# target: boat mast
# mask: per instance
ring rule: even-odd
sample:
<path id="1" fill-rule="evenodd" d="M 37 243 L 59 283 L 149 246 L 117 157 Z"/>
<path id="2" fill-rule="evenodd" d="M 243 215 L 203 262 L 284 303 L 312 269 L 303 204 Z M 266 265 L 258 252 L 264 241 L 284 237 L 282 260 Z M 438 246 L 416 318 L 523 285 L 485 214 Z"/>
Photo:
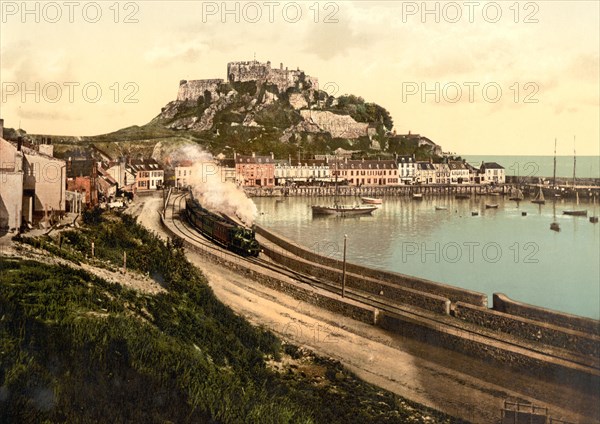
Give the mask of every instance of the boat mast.
<path id="1" fill-rule="evenodd" d="M 573 187 L 575 190 L 576 182 L 576 158 L 575 141 L 575 135 L 574 138 L 574 158 L 573 175 Z"/>
<path id="2" fill-rule="evenodd" d="M 554 158 L 554 162 L 553 179 L 553 188 L 556 188 L 556 154 L 557 140 L 555 137 L 555 141 Z"/>

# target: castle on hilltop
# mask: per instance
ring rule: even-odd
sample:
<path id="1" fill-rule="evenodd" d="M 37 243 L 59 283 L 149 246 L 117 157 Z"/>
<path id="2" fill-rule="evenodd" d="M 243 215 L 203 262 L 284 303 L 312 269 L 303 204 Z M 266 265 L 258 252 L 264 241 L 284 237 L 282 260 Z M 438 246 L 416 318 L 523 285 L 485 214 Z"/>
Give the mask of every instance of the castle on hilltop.
<path id="1" fill-rule="evenodd" d="M 229 83 L 236 82 L 257 81 L 257 82 L 275 85 L 281 93 L 292 87 L 296 87 L 302 90 L 306 90 L 310 89 L 314 90 L 318 89 L 318 78 L 306 75 L 301 69 L 290 70 L 281 63 L 279 69 L 275 68 L 271 68 L 271 62 L 262 63 L 255 60 L 249 61 L 230 62 L 227 66 L 227 79 Z M 196 100 L 208 91 L 214 98 L 219 97 L 218 91 L 219 85 L 224 83 L 224 79 L 204 79 L 202 80 L 180 81 L 180 85 L 177 100 L 181 101 Z"/>

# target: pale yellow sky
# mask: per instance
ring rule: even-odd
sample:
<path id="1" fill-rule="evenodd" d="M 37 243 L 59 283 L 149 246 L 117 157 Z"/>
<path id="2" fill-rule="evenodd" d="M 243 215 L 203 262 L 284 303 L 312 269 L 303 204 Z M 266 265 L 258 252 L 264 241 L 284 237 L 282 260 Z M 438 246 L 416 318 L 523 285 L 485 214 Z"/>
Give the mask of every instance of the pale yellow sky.
<path id="1" fill-rule="evenodd" d="M 166 103 L 176 98 L 179 79 L 226 78 L 226 63 L 239 60 L 270 60 L 274 66 L 298 67 L 319 78 L 321 86 L 339 94 L 352 93 L 384 106 L 391 112 L 398 133 L 413 132 L 428 136 L 449 151 L 465 154 L 552 154 L 554 137 L 559 139 L 559 154 L 572 155 L 574 134 L 577 138 L 577 153 L 584 156 L 600 154 L 599 1 L 476 2 L 393 1 L 375 2 L 325 1 L 226 2 L 231 13 L 222 16 L 223 2 L 144 1 L 116 2 L 27 2 L 28 11 L 23 10 L 22 2 L 2 1 L 0 24 L 0 79 L 2 86 L 0 113 L 8 127 L 20 126 L 32 133 L 95 135 L 150 121 Z"/>

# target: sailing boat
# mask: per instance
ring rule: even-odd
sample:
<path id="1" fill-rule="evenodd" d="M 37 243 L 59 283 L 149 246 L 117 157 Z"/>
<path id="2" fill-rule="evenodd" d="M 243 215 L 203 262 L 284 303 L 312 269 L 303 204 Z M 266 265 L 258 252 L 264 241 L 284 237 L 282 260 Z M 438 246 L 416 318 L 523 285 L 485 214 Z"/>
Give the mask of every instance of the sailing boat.
<path id="1" fill-rule="evenodd" d="M 557 140 L 555 137 L 554 161 L 553 176 L 553 180 L 552 187 L 554 198 L 559 198 L 562 196 L 561 195 L 556 184 L 556 158 L 557 144 Z"/>
<path id="2" fill-rule="evenodd" d="M 579 197 L 578 192 L 576 186 L 576 156 L 575 145 L 574 147 L 574 156 L 573 179 L 573 190 L 575 191 L 576 197 L 576 204 L 578 207 L 579 203 Z M 587 210 L 575 209 L 571 210 L 567 210 L 563 211 L 564 216 L 565 215 L 578 216 L 587 216 Z M 575 144 L 575 138 L 574 140 L 574 146 Z"/>
<path id="3" fill-rule="evenodd" d="M 511 188 L 510 193 L 511 193 L 509 199 L 509 200 L 516 201 L 518 202 L 523 200 L 524 198 L 523 192 L 520 189 L 516 188 Z"/>
<path id="4" fill-rule="evenodd" d="M 375 206 L 369 205 L 343 205 L 338 203 L 338 186 L 337 182 L 338 174 L 338 164 L 336 160 L 335 175 L 335 193 L 333 205 L 328 206 L 322 205 L 312 205 L 312 214 L 323 215 L 335 215 L 342 216 L 363 215 L 370 214 L 379 207 Z"/>
<path id="5" fill-rule="evenodd" d="M 539 191 L 531 202 L 536 204 L 543 205 L 545 204 L 545 200 L 544 195 L 542 189 L 542 185 L 540 181 L 539 187 Z"/>

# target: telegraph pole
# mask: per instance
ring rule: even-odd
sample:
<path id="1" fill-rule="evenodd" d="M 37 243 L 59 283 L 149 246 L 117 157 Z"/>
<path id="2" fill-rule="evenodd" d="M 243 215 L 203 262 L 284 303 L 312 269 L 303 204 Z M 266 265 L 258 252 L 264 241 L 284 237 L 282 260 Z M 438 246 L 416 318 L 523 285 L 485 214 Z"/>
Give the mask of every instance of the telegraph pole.
<path id="1" fill-rule="evenodd" d="M 344 239 L 343 258 L 343 265 L 342 286 L 342 297 L 345 297 L 345 293 L 346 275 L 346 257 L 347 239 L 347 235 L 344 235 Z"/>

